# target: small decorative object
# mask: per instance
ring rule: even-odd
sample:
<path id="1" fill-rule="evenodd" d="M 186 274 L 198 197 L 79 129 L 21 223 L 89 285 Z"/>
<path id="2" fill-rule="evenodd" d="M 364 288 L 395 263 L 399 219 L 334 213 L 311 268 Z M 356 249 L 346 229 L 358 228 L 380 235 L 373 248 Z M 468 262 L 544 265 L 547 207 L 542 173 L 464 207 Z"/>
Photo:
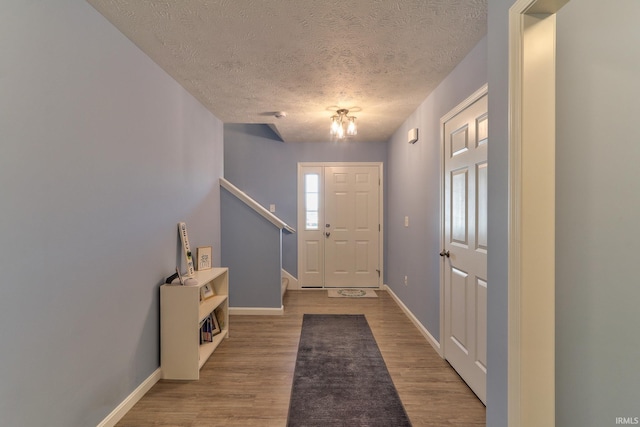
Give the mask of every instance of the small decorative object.
<path id="1" fill-rule="evenodd" d="M 200 289 L 201 296 L 201 300 L 205 300 L 211 298 L 215 296 L 215 294 L 211 285 L 211 283 L 208 283 L 203 286 Z"/>
<path id="2" fill-rule="evenodd" d="M 185 221 L 178 223 L 178 228 L 184 252 L 187 270 L 186 276 L 189 277 L 193 276 L 194 272 L 194 265 L 191 251 L 189 243 L 187 230 Z"/>
<path id="3" fill-rule="evenodd" d="M 198 271 L 212 269 L 212 246 L 206 246 L 204 247 L 197 247 L 197 267 Z"/>

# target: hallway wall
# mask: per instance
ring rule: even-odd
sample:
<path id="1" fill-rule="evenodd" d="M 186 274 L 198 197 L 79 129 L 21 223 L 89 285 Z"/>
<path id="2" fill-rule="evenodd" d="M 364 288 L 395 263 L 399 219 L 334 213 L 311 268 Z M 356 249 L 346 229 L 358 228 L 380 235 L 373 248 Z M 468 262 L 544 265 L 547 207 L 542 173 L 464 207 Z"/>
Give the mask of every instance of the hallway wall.
<path id="1" fill-rule="evenodd" d="M 441 243 L 440 226 L 440 181 L 441 147 L 440 118 L 487 82 L 486 38 L 483 38 L 464 59 L 426 99 L 418 108 L 398 129 L 388 143 L 386 226 L 386 282 L 436 340 L 440 340 L 440 247 Z M 419 128 L 419 141 L 412 145 L 407 143 L 407 132 L 413 128 Z M 409 216 L 409 227 L 404 227 L 404 217 Z M 409 279 L 404 286 L 404 275 Z"/>
<path id="2" fill-rule="evenodd" d="M 218 177 L 222 175 L 222 123 L 199 103 L 88 4 L 78 0 L 39 1 L 3 0 L 0 21 L 0 195 L 2 210 L 0 226 L 0 269 L 3 281 L 0 292 L 0 426 L 95 426 L 159 367 L 159 285 L 182 261 L 177 230 L 178 221 L 187 221 L 192 247 L 213 245 L 214 265 L 220 262 L 219 196 Z"/>
<path id="3" fill-rule="evenodd" d="M 640 2 L 633 0 L 606 2 L 595 0 L 573 0 L 557 13 L 557 60 L 556 277 L 556 425 L 571 427 L 616 425 L 616 417 L 640 417 L 640 337 L 637 326 L 640 321 L 640 289 L 636 267 L 640 253 L 635 245 L 640 239 L 638 220 L 640 201 L 637 170 L 640 159 L 640 146 L 637 134 L 640 64 L 640 30 L 636 19 L 640 16 Z"/>

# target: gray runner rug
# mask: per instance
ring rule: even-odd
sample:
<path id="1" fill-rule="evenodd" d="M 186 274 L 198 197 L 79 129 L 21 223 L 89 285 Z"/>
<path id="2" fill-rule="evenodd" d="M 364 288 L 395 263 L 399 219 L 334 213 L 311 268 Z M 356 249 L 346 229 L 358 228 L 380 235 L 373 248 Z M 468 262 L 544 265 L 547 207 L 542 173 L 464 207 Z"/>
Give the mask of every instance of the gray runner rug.
<path id="1" fill-rule="evenodd" d="M 287 424 L 289 427 L 336 426 L 405 427 L 411 424 L 364 315 L 330 315 L 304 314 L 302 329 L 296 363 Z"/>

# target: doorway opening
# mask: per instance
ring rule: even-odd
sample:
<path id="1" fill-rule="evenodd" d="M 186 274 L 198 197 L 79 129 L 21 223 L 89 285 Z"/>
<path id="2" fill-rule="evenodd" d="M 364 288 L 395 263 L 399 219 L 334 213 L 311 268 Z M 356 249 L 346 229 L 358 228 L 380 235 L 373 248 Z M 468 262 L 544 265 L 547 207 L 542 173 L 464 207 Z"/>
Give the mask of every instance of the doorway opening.
<path id="1" fill-rule="evenodd" d="M 382 163 L 298 163 L 298 280 L 300 288 L 361 287 L 382 287 L 383 224 Z"/>
<path id="2" fill-rule="evenodd" d="M 569 0 L 517 0 L 509 11 L 509 213 L 508 284 L 508 424 L 515 427 L 543 425 L 555 426 L 555 99 L 555 50 L 556 14 Z"/>

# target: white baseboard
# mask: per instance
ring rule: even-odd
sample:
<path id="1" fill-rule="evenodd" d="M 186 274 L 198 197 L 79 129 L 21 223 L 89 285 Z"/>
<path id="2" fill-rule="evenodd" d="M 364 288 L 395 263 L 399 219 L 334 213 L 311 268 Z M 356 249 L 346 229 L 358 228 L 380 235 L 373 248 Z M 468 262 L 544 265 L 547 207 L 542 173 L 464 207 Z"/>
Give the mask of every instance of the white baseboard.
<path id="1" fill-rule="evenodd" d="M 388 292 L 399 306 L 405 313 L 420 332 L 432 346 L 441 357 L 443 357 L 441 347 L 439 343 L 421 323 L 391 289 L 388 285 L 384 285 L 384 289 Z"/>
<path id="2" fill-rule="evenodd" d="M 249 307 L 229 307 L 229 315 L 284 315 L 284 307 L 282 306 L 279 308 L 271 308 Z"/>
<path id="3" fill-rule="evenodd" d="M 288 272 L 286 270 L 282 269 L 282 277 L 283 279 L 287 279 L 288 283 L 287 285 L 287 289 L 292 290 L 296 290 L 300 288 L 299 285 L 297 278 L 296 278 Z"/>
<path id="4" fill-rule="evenodd" d="M 124 416 L 161 378 L 161 368 L 159 368 L 146 379 L 128 396 L 101 422 L 96 427 L 114 427 Z"/>

